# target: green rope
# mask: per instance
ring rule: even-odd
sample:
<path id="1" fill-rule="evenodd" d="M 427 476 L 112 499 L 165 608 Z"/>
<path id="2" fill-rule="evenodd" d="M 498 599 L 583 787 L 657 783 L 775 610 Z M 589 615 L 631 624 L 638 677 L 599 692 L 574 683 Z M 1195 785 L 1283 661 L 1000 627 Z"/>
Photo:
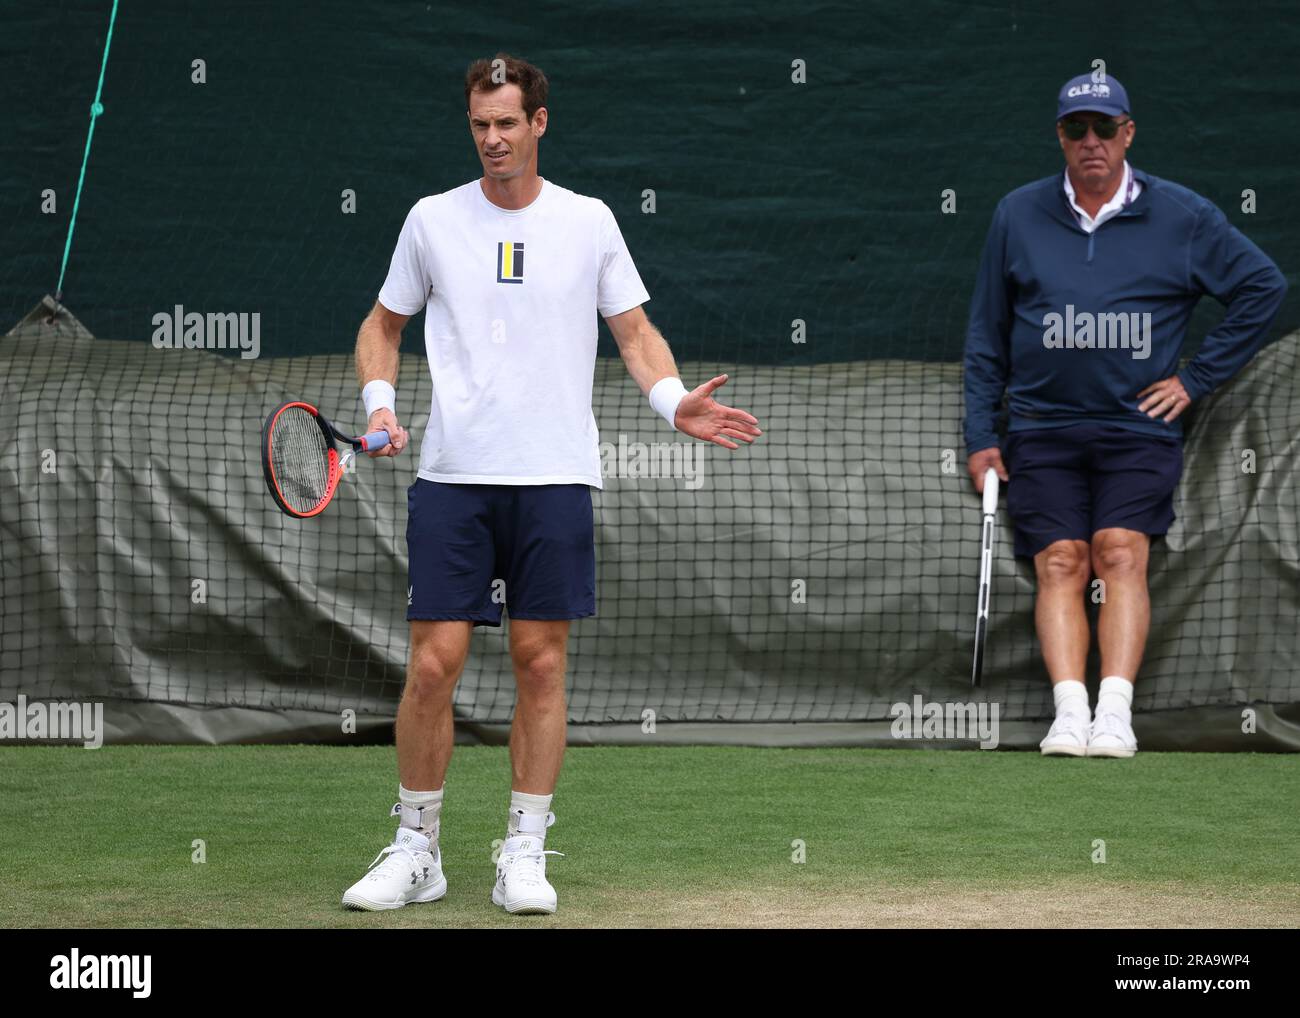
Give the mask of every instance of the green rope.
<path id="1" fill-rule="evenodd" d="M 78 209 L 97 118 L 103 113 L 101 99 L 110 45 L 118 7 L 118 0 L 114 0 L 108 29 L 95 99 L 90 108 L 90 124 L 71 218 L 55 295 L 55 301 L 61 301 L 63 284 L 69 257 Z"/>

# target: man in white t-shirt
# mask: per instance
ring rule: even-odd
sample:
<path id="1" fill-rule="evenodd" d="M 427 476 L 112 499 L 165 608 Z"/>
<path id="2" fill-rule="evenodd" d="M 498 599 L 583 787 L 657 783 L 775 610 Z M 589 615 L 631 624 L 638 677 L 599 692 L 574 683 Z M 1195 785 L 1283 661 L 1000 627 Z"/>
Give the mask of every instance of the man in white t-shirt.
<path id="1" fill-rule="evenodd" d="M 466 660 L 473 625 L 500 626 L 504 596 L 518 697 L 511 737 L 512 794 L 492 901 L 512 913 L 554 913 L 557 898 L 545 874 L 545 837 L 566 738 L 565 661 L 570 620 L 595 614 L 594 533 L 590 489 L 602 487 L 597 430 L 591 405 L 599 313 L 609 326 L 629 371 L 656 410 L 679 432 L 733 449 L 761 434 L 754 417 L 711 398 L 728 377 L 721 374 L 690 392 L 682 384 L 671 352 L 640 306 L 649 299 L 612 214 L 603 202 L 565 189 L 537 174 L 538 144 L 547 127 L 547 80 L 539 68 L 500 53 L 469 66 L 465 87 L 469 121 L 484 177 L 416 203 L 404 223 L 380 297 L 358 333 L 356 360 L 370 431 L 385 429 L 394 440 L 380 455 L 400 455 L 409 440 L 396 415 L 395 387 L 401 331 L 410 316 L 425 309 L 425 342 L 433 383 L 432 407 L 422 443 L 418 476 L 408 493 L 410 660 L 396 727 L 399 783 L 398 835 L 343 897 L 344 906 L 369 910 L 437 900 L 446 893 L 438 842 L 444 779 L 453 746 L 452 692 Z"/>

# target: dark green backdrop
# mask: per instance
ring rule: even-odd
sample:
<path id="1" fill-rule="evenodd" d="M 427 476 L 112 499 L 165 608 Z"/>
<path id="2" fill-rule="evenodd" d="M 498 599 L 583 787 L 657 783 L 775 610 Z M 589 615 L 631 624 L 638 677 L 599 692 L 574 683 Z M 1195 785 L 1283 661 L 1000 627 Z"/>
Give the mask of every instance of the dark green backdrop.
<path id="1" fill-rule="evenodd" d="M 469 59 L 504 48 L 537 62 L 552 77 L 551 129 L 543 144 L 541 173 L 568 187 L 603 198 L 615 210 L 653 299 L 649 308 L 682 359 L 777 363 L 883 357 L 956 358 L 977 254 L 994 202 L 1009 189 L 1060 166 L 1052 125 L 1057 86 L 1101 57 L 1133 96 L 1138 130 L 1131 161 L 1209 196 L 1279 263 L 1294 285 L 1273 336 L 1300 325 L 1300 196 L 1294 155 L 1300 106 L 1300 22 L 1287 4 L 1061 5 L 981 4 L 588 3 L 458 6 L 417 2 L 144 3 L 122 0 L 65 292 L 68 303 L 98 336 L 146 339 L 151 314 L 179 302 L 194 310 L 261 311 L 266 355 L 346 351 L 379 286 L 405 211 L 420 196 L 453 187 L 479 173 L 464 121 L 461 78 Z M 7 3 L 0 56 L 4 116 L 0 138 L 0 310 L 6 328 L 55 286 L 111 2 Z M 940 215 L 940 191 L 957 191 L 958 215 Z M 788 341 L 793 317 L 808 321 L 807 345 Z M 342 189 L 356 189 L 359 214 L 340 214 Z M 58 215 L 40 213 L 40 192 L 57 190 Z M 1257 191 L 1258 214 L 1240 212 L 1242 189 Z M 807 61 L 808 84 L 790 83 L 792 60 Z M 1202 335 L 1218 311 L 1203 305 L 1192 334 Z M 192 60 L 206 60 L 207 84 L 190 83 Z M 640 213 L 644 188 L 656 190 L 658 213 Z"/>

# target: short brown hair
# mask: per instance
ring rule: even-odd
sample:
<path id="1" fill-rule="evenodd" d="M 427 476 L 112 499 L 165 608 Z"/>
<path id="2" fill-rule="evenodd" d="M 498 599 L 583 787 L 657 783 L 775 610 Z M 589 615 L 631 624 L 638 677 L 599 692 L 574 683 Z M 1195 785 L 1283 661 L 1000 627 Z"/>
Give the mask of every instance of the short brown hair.
<path id="1" fill-rule="evenodd" d="M 465 81 L 465 98 L 468 109 L 471 93 L 475 91 L 492 91 L 507 83 L 517 85 L 521 90 L 523 108 L 529 123 L 538 109 L 545 106 L 548 96 L 548 82 L 545 74 L 534 65 L 505 53 L 498 53 L 493 59 L 477 59 L 467 69 Z M 494 65 L 499 60 L 503 66 L 504 81 L 493 79 Z"/>

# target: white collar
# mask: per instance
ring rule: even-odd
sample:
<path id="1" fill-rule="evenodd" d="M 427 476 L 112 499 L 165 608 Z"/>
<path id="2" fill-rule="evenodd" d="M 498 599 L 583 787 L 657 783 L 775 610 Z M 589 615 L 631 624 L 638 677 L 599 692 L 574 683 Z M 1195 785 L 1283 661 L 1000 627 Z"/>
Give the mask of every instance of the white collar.
<path id="1" fill-rule="evenodd" d="M 1134 179 L 1130 166 L 1125 159 L 1123 179 L 1114 196 L 1099 209 L 1095 217 L 1090 216 L 1076 203 L 1076 193 L 1070 180 L 1068 169 L 1064 172 L 1064 188 L 1071 207 L 1074 211 L 1081 227 L 1090 233 L 1104 221 L 1117 214 L 1141 193 L 1141 183 Z"/>

